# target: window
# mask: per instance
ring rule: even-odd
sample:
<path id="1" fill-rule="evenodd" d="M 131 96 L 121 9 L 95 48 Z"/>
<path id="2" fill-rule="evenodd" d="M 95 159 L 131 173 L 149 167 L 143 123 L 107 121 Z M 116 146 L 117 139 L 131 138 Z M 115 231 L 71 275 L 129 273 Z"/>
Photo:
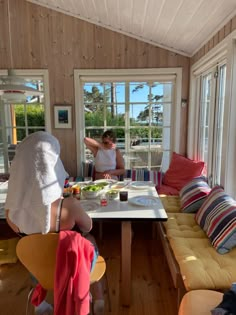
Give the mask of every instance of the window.
<path id="1" fill-rule="evenodd" d="M 50 120 L 50 114 L 46 104 L 48 105 L 47 96 L 45 100 L 45 92 L 40 96 L 34 96 L 28 95 L 25 102 L 7 102 L 0 99 L 0 111 L 1 115 L 0 124 L 0 173 L 8 172 L 10 164 L 14 156 L 16 147 L 24 138 L 35 131 L 44 130 L 50 130 L 50 127 L 48 123 Z M 44 91 L 45 87 L 45 82 L 47 82 L 46 73 L 39 75 L 30 73 L 27 75 L 20 76 L 28 79 L 30 88 L 36 86 L 39 90 Z"/>
<path id="2" fill-rule="evenodd" d="M 94 77 L 88 72 L 75 72 L 75 78 L 78 78 L 77 86 L 78 84 L 78 103 L 76 106 L 77 129 L 84 125 L 84 132 L 86 136 L 91 137 L 100 141 L 102 133 L 108 129 L 112 129 L 116 132 L 117 140 L 117 146 L 121 151 L 123 155 L 126 168 L 134 168 L 138 169 L 142 168 L 154 170 L 159 170 L 161 166 L 163 170 L 167 169 L 169 165 L 170 155 L 174 143 L 173 136 L 178 124 L 173 124 L 173 115 L 178 107 L 177 95 L 176 91 L 177 87 L 177 75 L 172 68 L 172 73 L 158 75 L 157 70 L 155 75 L 129 75 L 128 69 L 126 75 L 121 75 L 119 70 L 117 70 L 117 75 L 97 75 L 94 69 Z M 81 149 L 84 154 L 84 160 L 93 159 L 92 153 L 81 145 Z M 178 80 L 182 81 L 179 76 Z"/>
<path id="3" fill-rule="evenodd" d="M 198 146 L 199 158 L 205 161 L 206 165 L 208 179 L 210 185 L 220 184 L 221 182 L 220 176 L 221 172 L 221 165 L 223 130 L 224 106 L 226 74 L 226 64 L 224 63 L 208 70 L 205 74 L 199 76 L 200 84 L 200 92 L 201 94 L 199 108 L 200 113 L 199 118 L 199 135 Z"/>

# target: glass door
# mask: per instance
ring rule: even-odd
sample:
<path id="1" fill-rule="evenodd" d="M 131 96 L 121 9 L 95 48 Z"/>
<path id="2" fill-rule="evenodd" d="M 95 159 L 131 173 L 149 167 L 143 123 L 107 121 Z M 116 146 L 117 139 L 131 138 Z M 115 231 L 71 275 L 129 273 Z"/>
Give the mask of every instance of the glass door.
<path id="1" fill-rule="evenodd" d="M 222 158 L 222 148 L 223 126 L 224 107 L 226 72 L 226 64 L 224 63 L 212 68 L 200 76 L 200 95 L 199 118 L 199 127 L 198 150 L 199 158 L 205 162 L 206 166 L 206 173 L 210 185 L 220 184 L 220 178 Z"/>

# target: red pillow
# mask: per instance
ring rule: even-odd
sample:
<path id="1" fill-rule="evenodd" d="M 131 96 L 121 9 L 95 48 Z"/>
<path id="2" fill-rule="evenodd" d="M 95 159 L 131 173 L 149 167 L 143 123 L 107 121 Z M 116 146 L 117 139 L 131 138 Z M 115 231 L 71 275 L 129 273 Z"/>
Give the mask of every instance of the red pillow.
<path id="1" fill-rule="evenodd" d="M 197 177 L 201 175 L 205 164 L 204 163 L 203 161 L 194 161 L 174 152 L 173 151 L 172 159 L 169 168 L 166 172 L 163 179 L 163 184 L 168 185 L 175 188 L 179 190 L 195 177 Z"/>

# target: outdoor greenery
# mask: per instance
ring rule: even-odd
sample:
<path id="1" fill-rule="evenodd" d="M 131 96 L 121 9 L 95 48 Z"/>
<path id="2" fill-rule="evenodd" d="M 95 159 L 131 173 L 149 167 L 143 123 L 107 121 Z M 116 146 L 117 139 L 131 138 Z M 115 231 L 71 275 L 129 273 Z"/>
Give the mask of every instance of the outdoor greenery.
<path id="1" fill-rule="evenodd" d="M 14 107 L 17 127 L 21 127 L 19 126 L 25 127 L 27 123 L 27 125 L 29 129 L 29 133 L 31 133 L 36 130 L 35 129 L 35 128 L 30 129 L 31 126 L 38 127 L 42 126 L 44 128 L 37 128 L 37 130 L 44 130 L 45 124 L 45 115 L 44 106 L 38 103 L 34 103 L 33 105 L 28 105 L 30 104 L 24 105 L 23 104 L 15 105 Z M 26 136 L 24 127 L 23 129 L 21 129 L 17 128 L 17 140 L 20 141 Z"/>
<path id="2" fill-rule="evenodd" d="M 85 127 L 94 127 L 93 129 L 89 129 L 87 136 L 94 137 L 100 137 L 104 130 L 103 130 L 105 118 L 106 120 L 106 128 L 112 127 L 115 132 L 116 132 L 117 138 L 125 138 L 125 118 L 124 114 L 116 114 L 116 108 L 114 88 L 113 84 L 111 83 L 110 87 L 105 89 L 103 94 L 101 93 L 96 85 L 92 86 L 91 93 L 85 89 L 84 90 L 85 118 Z M 141 111 L 136 119 L 130 117 L 130 126 L 133 126 L 130 130 L 130 138 L 149 138 L 149 115 L 149 105 L 147 105 L 143 111 Z M 162 138 L 162 128 L 155 126 L 157 125 L 162 114 L 161 107 L 157 102 L 156 104 L 152 104 L 151 114 L 153 122 L 151 123 L 152 131 L 152 138 Z M 148 97 L 150 102 L 156 102 L 162 99 L 164 95 L 149 95 Z M 132 92 L 134 93 L 143 88 L 142 84 L 137 86 Z"/>

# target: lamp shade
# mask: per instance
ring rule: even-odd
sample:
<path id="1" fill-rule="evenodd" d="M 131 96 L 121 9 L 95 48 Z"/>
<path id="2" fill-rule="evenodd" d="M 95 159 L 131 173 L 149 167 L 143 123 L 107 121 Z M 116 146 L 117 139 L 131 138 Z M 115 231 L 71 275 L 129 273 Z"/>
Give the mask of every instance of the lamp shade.
<path id="1" fill-rule="evenodd" d="M 37 89 L 30 86 L 29 87 L 30 82 L 24 78 L 19 76 L 15 75 L 13 70 L 9 70 L 7 76 L 0 76 L 0 96 L 3 101 L 8 103 L 10 102 L 14 103 L 25 102 L 27 98 L 27 96 L 38 96 L 43 95 L 43 92 Z"/>
<path id="2" fill-rule="evenodd" d="M 26 94 L 22 91 L 11 90 L 7 90 L 6 92 L 5 90 L 1 96 L 2 101 L 4 101 L 6 103 L 25 103 L 27 98 Z"/>

